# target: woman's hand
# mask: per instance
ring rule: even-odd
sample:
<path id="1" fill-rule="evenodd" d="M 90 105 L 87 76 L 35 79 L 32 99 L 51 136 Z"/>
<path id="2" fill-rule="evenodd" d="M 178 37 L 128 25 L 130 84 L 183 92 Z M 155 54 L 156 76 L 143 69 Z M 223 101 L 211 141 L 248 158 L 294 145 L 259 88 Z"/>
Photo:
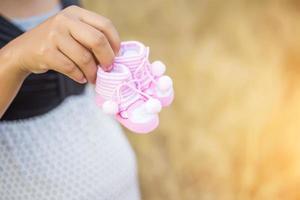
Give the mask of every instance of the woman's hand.
<path id="1" fill-rule="evenodd" d="M 119 36 L 113 24 L 107 19 L 99 15 L 76 6 L 72 6 L 63 10 L 37 27 L 23 34 L 11 42 L 2 49 L 6 58 L 13 60 L 14 64 L 18 71 L 24 74 L 35 73 L 43 73 L 49 70 L 54 70 L 63 74 L 80 83 L 90 82 L 95 83 L 97 67 L 97 63 L 105 70 L 109 70 L 115 56 L 119 50 L 120 44 Z"/>

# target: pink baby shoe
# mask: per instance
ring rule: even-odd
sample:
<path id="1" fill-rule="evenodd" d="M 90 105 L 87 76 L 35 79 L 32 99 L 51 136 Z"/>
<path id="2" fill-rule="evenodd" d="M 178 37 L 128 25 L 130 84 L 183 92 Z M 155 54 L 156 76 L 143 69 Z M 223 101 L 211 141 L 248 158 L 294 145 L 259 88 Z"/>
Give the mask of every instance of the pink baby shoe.
<path id="1" fill-rule="evenodd" d="M 166 66 L 160 61 L 156 61 L 150 64 L 149 59 L 149 47 L 145 47 L 142 43 L 135 41 L 129 41 L 125 42 L 122 42 L 119 54 L 115 59 L 115 63 L 122 64 L 126 65 L 129 69 L 133 77 L 133 78 L 137 80 L 137 85 L 138 89 L 159 100 L 164 107 L 169 106 L 172 102 L 174 98 L 174 92 L 172 79 L 168 76 L 164 75 L 166 70 Z"/>
<path id="2" fill-rule="evenodd" d="M 119 122 L 127 128 L 134 132 L 139 133 L 148 133 L 152 131 L 157 127 L 159 123 L 159 119 L 158 114 L 161 109 L 161 105 L 160 101 L 141 91 L 137 88 L 136 79 L 133 79 L 132 75 L 128 68 L 125 65 L 114 63 L 112 71 L 108 72 L 103 71 L 100 66 L 97 73 L 96 90 L 96 101 L 98 105 L 102 108 L 103 112 L 109 114 L 114 115 Z"/>

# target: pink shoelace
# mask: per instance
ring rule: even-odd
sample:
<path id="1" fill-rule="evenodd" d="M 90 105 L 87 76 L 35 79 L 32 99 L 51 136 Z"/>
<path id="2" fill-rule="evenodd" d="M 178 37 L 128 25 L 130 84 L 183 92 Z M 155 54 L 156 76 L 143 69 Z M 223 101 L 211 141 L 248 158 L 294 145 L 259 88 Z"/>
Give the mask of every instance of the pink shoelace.
<path id="1" fill-rule="evenodd" d="M 143 59 L 142 60 L 140 65 L 136 68 L 134 74 L 133 72 L 133 76 L 136 80 L 137 86 L 139 90 L 146 89 L 150 84 L 152 81 L 156 86 L 157 82 L 154 78 L 150 69 L 151 64 L 149 62 L 149 47 L 146 47 L 146 53 Z M 123 63 L 126 64 L 126 62 Z"/>
<path id="2" fill-rule="evenodd" d="M 146 93 L 141 91 L 142 90 L 138 89 L 130 84 L 131 83 L 135 83 L 135 84 L 137 83 L 139 79 L 132 79 L 132 80 L 125 82 L 122 83 L 115 88 L 114 94 L 116 94 L 117 100 L 117 104 L 122 104 L 123 101 L 124 103 L 123 96 L 121 93 L 122 92 L 121 88 L 125 86 L 126 86 L 132 90 L 132 91 L 138 93 L 136 94 L 140 94 L 143 97 L 147 99 L 151 99 L 152 97 Z"/>
<path id="3" fill-rule="evenodd" d="M 130 75 L 122 74 L 114 76 L 109 76 L 110 71 L 107 73 L 103 71 L 100 71 L 99 79 L 97 79 L 96 89 L 97 91 L 105 100 L 110 101 L 114 101 L 118 106 L 120 110 L 121 111 L 126 110 L 128 106 L 129 106 L 135 102 L 142 97 L 144 99 L 151 99 L 152 97 L 146 93 L 141 91 L 140 89 L 136 88 L 140 79 L 134 78 L 135 79 L 130 79 Z"/>

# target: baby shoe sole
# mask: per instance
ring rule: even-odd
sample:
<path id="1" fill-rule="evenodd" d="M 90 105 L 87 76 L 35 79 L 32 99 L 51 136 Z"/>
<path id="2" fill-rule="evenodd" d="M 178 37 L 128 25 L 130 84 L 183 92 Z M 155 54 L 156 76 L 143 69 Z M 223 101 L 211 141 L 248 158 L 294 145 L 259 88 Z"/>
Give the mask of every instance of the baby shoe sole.
<path id="1" fill-rule="evenodd" d="M 154 130 L 158 127 L 159 123 L 159 118 L 157 114 L 151 114 L 151 119 L 146 122 L 142 123 L 135 122 L 129 119 L 139 118 L 138 116 L 134 117 L 133 114 L 137 113 L 134 111 L 139 111 L 136 109 L 143 109 L 140 107 L 144 105 L 141 105 L 146 103 L 142 100 L 139 100 L 137 101 L 131 105 L 130 105 L 126 111 L 128 116 L 128 119 L 122 117 L 120 113 L 116 114 L 115 117 L 122 125 L 133 132 L 140 134 L 146 134 L 153 131 Z M 100 95 L 98 94 L 96 94 L 96 102 L 98 106 L 102 107 L 102 105 L 104 102 Z"/>

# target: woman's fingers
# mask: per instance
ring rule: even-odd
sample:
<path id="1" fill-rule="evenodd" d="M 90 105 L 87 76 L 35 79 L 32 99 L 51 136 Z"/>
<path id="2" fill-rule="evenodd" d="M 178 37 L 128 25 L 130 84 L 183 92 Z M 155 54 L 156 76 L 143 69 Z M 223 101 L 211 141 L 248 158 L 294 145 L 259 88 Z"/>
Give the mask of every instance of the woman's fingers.
<path id="1" fill-rule="evenodd" d="M 70 33 L 74 38 L 76 40 L 79 42 L 87 48 L 91 50 L 99 62 L 101 66 L 105 70 L 109 70 L 115 56 L 111 46 L 105 35 L 101 32 L 93 27 L 80 21 L 71 20 L 67 21 Z"/>
<path id="2" fill-rule="evenodd" d="M 62 53 L 57 50 L 57 51 L 52 52 L 48 57 L 48 60 L 46 61 L 47 65 L 51 66 L 49 68 L 65 75 L 77 82 L 82 83 L 86 83 L 87 81 L 84 75 L 81 71 L 76 65 L 75 63 Z"/>
<path id="3" fill-rule="evenodd" d="M 119 51 L 120 45 L 120 38 L 118 33 L 116 29 L 110 20 L 106 18 L 88 10 L 86 10 L 76 6 L 72 6 L 71 8 L 70 6 L 70 12 L 78 16 L 78 19 L 87 24 L 102 32 L 107 38 L 116 56 Z"/>
<path id="4" fill-rule="evenodd" d="M 70 36 L 68 37 L 64 37 L 58 38 L 57 42 L 59 50 L 76 64 L 84 74 L 87 80 L 92 83 L 95 83 L 96 77 L 97 67 L 93 54 L 87 49 L 79 43 L 74 39 Z"/>

